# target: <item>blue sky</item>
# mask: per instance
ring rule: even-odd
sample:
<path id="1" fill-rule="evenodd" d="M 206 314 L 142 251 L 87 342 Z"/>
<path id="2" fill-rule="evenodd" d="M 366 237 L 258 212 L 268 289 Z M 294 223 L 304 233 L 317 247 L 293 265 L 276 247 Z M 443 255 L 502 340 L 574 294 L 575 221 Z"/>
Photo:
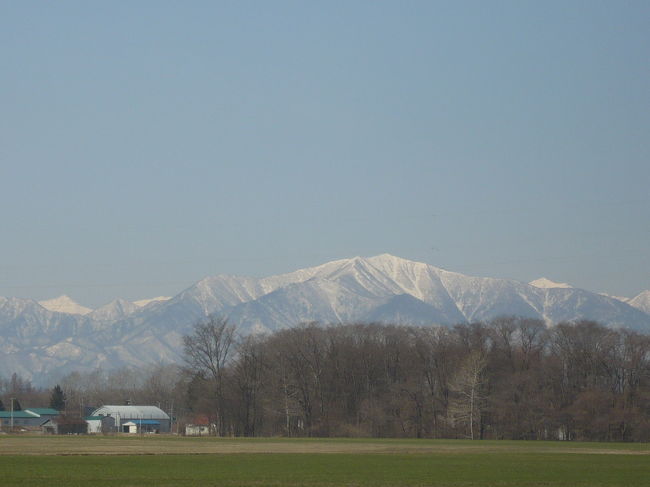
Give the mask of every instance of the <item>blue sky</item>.
<path id="1" fill-rule="evenodd" d="M 42 299 L 66 293 L 87 306 L 97 306 L 117 297 L 133 299 L 176 293 L 206 275 L 225 273 L 263 276 L 317 264 L 333 259 L 386 252 L 468 274 L 529 280 L 543 276 L 593 290 L 628 296 L 650 287 L 650 3 L 644 1 L 476 2 L 393 1 L 263 2 L 232 1 L 37 2 L 0 0 L 0 168 L 2 219 L 0 238 L 0 295 Z"/>

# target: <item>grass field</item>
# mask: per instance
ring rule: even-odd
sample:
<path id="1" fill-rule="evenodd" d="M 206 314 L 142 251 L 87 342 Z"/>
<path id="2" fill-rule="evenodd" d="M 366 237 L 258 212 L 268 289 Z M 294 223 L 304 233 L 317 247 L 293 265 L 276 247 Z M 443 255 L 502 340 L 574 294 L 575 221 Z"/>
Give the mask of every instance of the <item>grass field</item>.
<path id="1" fill-rule="evenodd" d="M 74 486 L 307 486 L 556 486 L 650 486 L 650 444 L 634 444 L 485 441 L 333 439 L 228 439 L 161 437 L 38 437 L 0 436 L 0 485 L 43 486 L 59 485 Z"/>

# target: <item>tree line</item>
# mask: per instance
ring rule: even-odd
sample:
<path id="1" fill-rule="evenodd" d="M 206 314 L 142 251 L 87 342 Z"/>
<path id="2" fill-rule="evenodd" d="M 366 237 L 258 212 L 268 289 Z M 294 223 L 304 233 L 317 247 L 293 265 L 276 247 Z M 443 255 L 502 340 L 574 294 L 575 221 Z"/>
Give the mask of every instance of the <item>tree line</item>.
<path id="1" fill-rule="evenodd" d="M 63 406 L 64 414 L 83 416 L 102 404 L 156 404 L 175 418 L 175 431 L 182 432 L 182 424 L 202 421 L 210 423 L 213 434 L 225 436 L 333 436 L 501 439 L 541 439 L 623 441 L 650 441 L 650 336 L 606 327 L 588 320 L 547 327 L 543 321 L 518 317 L 501 317 L 491 321 L 445 327 L 426 327 L 377 324 L 345 324 L 326 326 L 311 322 L 265 335 L 239 336 L 236 328 L 218 316 L 197 323 L 183 340 L 185 365 L 163 364 L 106 371 L 73 372 L 62 378 L 54 389 L 38 389 L 15 374 L 8 380 L 0 380 L 0 408 L 10 409 L 10 398 L 24 407 Z"/>
<path id="2" fill-rule="evenodd" d="M 209 417 L 217 435 L 258 436 L 345 436 L 496 439 L 544 439 L 622 441 L 650 441 L 650 337 L 625 330 L 610 329 L 591 321 L 564 323 L 549 328 L 540 320 L 506 316 L 489 322 L 458 325 L 451 328 L 360 324 L 321 326 L 313 322 L 262 336 L 237 337 L 236 328 L 222 318 L 214 317 L 195 325 L 193 332 L 183 338 L 187 367 L 187 403 L 191 412 Z"/>

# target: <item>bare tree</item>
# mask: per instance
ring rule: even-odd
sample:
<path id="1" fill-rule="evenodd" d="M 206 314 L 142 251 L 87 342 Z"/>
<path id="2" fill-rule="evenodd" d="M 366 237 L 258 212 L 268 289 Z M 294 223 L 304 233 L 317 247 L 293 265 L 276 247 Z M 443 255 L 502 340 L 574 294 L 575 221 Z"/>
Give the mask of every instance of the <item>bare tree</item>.
<path id="1" fill-rule="evenodd" d="M 215 316 L 211 316 L 205 321 L 195 324 L 192 334 L 183 337 L 185 362 L 195 371 L 209 378 L 214 385 L 215 403 L 217 414 L 217 434 L 221 435 L 225 433 L 226 420 L 225 413 L 224 379 L 226 366 L 230 357 L 235 339 L 235 333 L 236 327 L 228 324 L 227 319 Z"/>
<path id="2" fill-rule="evenodd" d="M 265 351 L 259 337 L 249 336 L 239 342 L 237 349 L 237 357 L 231 367 L 231 381 L 234 387 L 235 415 L 239 418 L 237 431 L 244 436 L 255 436 L 257 427 L 262 421 L 261 393 L 263 384 L 263 373 L 265 362 Z"/>
<path id="3" fill-rule="evenodd" d="M 487 364 L 486 359 L 481 351 L 474 351 L 469 354 L 461 367 L 454 376 L 450 385 L 450 389 L 455 393 L 455 397 L 449 407 L 450 414 L 454 421 L 467 424 L 469 428 L 469 439 L 475 439 L 475 423 L 480 419 L 480 415 L 482 404 L 485 398 L 483 390 L 484 382 L 483 373 Z"/>

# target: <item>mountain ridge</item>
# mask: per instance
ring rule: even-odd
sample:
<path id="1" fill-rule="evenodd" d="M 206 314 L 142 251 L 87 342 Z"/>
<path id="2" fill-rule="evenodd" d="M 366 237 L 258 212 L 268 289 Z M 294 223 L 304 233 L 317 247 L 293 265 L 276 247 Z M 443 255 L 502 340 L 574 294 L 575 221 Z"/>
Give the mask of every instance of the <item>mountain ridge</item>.
<path id="1" fill-rule="evenodd" d="M 397 322 L 401 324 L 436 325 L 450 326 L 454 324 L 488 320 L 500 315 L 517 315 L 544 320 L 547 324 L 580 319 L 592 319 L 614 327 L 623 327 L 646 332 L 650 331 L 650 314 L 642 309 L 647 301 L 644 292 L 637 296 L 640 309 L 614 298 L 572 287 L 537 286 L 514 280 L 469 276 L 430 265 L 385 254 L 376 256 L 341 259 L 287 273 L 259 278 L 231 275 L 208 276 L 169 299 L 154 301 L 140 307 L 133 303 L 118 299 L 85 315 L 62 313 L 46 309 L 34 301 L 17 298 L 0 298 L 0 351 L 5 353 L 6 363 L 2 370 L 14 370 L 28 377 L 43 379 L 81 368 L 139 366 L 151 361 L 180 361 L 182 336 L 190 332 L 193 324 L 211 314 L 219 314 L 238 325 L 241 333 L 265 333 L 307 321 L 327 323 L 354 322 Z"/>

